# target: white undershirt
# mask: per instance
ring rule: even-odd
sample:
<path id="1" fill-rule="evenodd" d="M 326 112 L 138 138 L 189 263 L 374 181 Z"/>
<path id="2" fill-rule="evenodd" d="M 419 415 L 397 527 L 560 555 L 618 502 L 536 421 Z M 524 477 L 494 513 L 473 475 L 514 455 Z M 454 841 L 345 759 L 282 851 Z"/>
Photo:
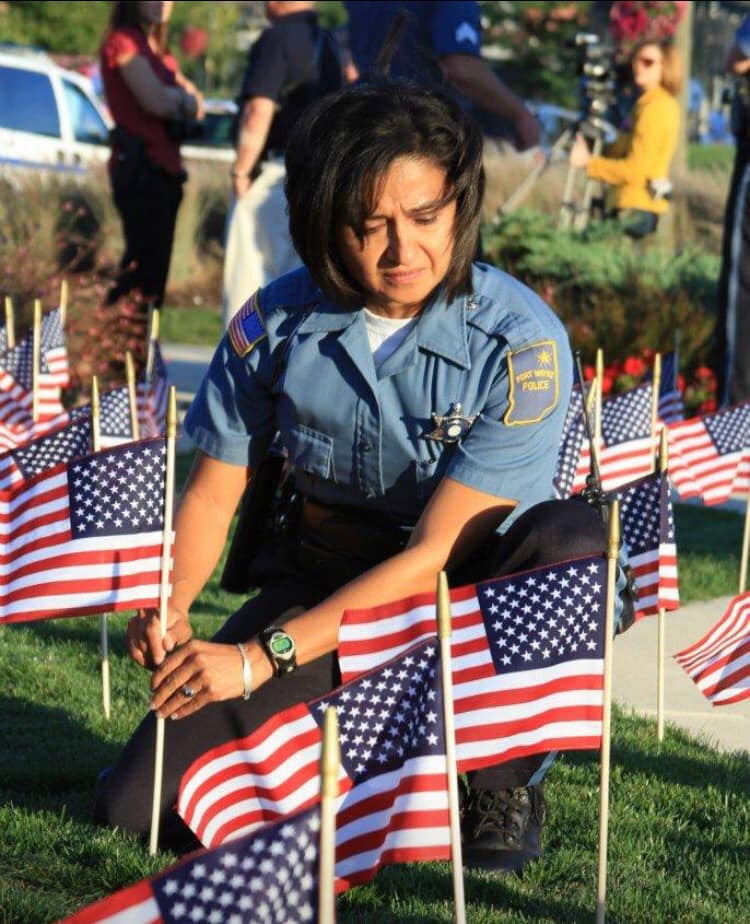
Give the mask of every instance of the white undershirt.
<path id="1" fill-rule="evenodd" d="M 378 315 L 364 307 L 364 316 L 369 343 L 373 356 L 375 367 L 379 368 L 385 360 L 393 354 L 406 337 L 418 319 L 417 317 L 403 318 L 390 318 Z"/>

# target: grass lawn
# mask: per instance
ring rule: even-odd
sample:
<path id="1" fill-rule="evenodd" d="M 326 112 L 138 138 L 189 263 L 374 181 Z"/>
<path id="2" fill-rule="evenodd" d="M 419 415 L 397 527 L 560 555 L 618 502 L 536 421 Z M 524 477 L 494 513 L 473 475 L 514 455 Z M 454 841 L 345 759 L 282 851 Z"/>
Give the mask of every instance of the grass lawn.
<path id="1" fill-rule="evenodd" d="M 147 706 L 146 676 L 123 655 L 126 613 L 110 617 L 113 720 L 105 722 L 100 705 L 98 618 L 49 621 L 4 627 L 0 634 L 0 670 L 5 680 L 0 698 L 0 924 L 49 924 L 92 901 L 164 868 L 177 857 L 167 852 L 150 859 L 146 847 L 131 836 L 94 827 L 90 818 L 94 784 L 99 770 L 112 762 Z M 746 755 L 723 756 L 668 725 L 665 743 L 657 746 L 654 723 L 614 711 L 607 921 L 625 924 L 676 922 L 683 924 L 719 924 L 747 920 L 750 903 L 750 762 Z M 467 915 L 470 922 L 589 922 L 594 917 L 597 863 L 598 755 L 580 753 L 565 755 L 551 770 L 547 787 L 549 819 L 545 832 L 545 857 L 521 878 L 497 878 L 485 873 L 466 873 Z M 356 889 L 339 900 L 339 921 L 345 924 L 451 921 L 451 875 L 446 863 L 385 868 L 373 883 Z M 681 504 L 676 511 L 683 599 L 687 601 L 735 592 L 742 517 Z M 194 608 L 196 630 L 209 636 L 234 609 L 239 599 L 218 589 L 220 566 Z M 179 456 L 178 482 L 184 481 L 191 458 Z"/>

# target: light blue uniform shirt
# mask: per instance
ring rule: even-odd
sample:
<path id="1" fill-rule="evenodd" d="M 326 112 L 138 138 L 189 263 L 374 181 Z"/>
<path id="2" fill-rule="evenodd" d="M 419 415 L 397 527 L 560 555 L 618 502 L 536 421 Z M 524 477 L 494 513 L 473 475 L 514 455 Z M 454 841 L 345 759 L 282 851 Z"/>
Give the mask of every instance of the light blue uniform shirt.
<path id="1" fill-rule="evenodd" d="M 318 290 L 305 267 L 286 275 L 263 289 L 239 314 L 233 332 L 223 338 L 185 420 L 185 431 L 207 455 L 228 463 L 256 468 L 277 434 L 294 464 L 298 489 L 323 505 L 352 505 L 388 514 L 401 523 L 414 524 L 443 476 L 490 494 L 519 502 L 503 528 L 527 507 L 553 497 L 552 481 L 572 382 L 572 363 L 566 331 L 547 305 L 525 286 L 495 268 L 477 262 L 473 269 L 474 294 L 448 303 L 438 295 L 427 307 L 404 341 L 376 372 L 362 311 L 342 311 Z M 427 438 L 429 433 L 447 434 L 431 415 L 445 416 L 459 402 L 466 431 L 457 443 Z"/>

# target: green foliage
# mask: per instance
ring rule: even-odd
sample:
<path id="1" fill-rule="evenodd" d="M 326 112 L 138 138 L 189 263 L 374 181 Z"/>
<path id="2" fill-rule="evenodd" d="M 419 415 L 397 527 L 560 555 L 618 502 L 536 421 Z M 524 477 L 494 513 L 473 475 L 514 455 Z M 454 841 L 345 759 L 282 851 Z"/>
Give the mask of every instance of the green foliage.
<path id="1" fill-rule="evenodd" d="M 562 0 L 551 2 L 514 2 L 480 2 L 484 24 L 483 47 L 497 46 L 509 60 L 497 66 L 498 73 L 515 92 L 527 99 L 554 103 L 571 108 L 577 106 L 576 52 L 565 43 L 573 34 L 587 27 L 590 3 Z"/>
<path id="2" fill-rule="evenodd" d="M 666 352 L 673 347 L 675 332 L 679 332 L 681 365 L 684 370 L 706 361 L 714 320 L 718 258 L 690 247 L 675 255 L 660 249 L 634 244 L 611 223 L 592 224 L 585 232 L 558 231 L 551 217 L 534 212 L 521 210 L 507 215 L 500 215 L 487 230 L 483 241 L 488 260 L 524 281 L 551 304 L 566 324 L 574 346 L 581 349 L 590 361 L 600 346 L 607 361 L 641 353 L 645 348 Z"/>
<path id="3" fill-rule="evenodd" d="M 331 29 L 335 29 L 345 25 L 347 20 L 346 8 L 341 0 L 321 0 L 316 4 L 321 24 L 325 27 Z"/>
<path id="4" fill-rule="evenodd" d="M 709 170 L 721 172 L 727 172 L 731 170 L 734 158 L 735 149 L 733 145 L 721 144 L 702 145 L 693 143 L 688 147 L 688 166 L 690 170 Z"/>
<path id="5" fill-rule="evenodd" d="M 33 0 L 12 0 L 0 6 L 0 34 L 6 40 L 39 47 L 52 52 L 71 54 L 96 54 L 107 26 L 112 4 L 103 0 L 70 0 L 64 3 Z"/>
<path id="6" fill-rule="evenodd" d="M 170 46 L 177 55 L 184 72 L 208 95 L 227 95 L 232 97 L 236 95 L 246 55 L 237 49 L 237 34 L 240 27 L 240 15 L 237 3 L 216 2 L 212 0 L 181 0 L 175 4 L 170 24 Z M 205 30 L 209 39 L 206 54 L 195 58 L 186 57 L 180 50 L 180 37 L 185 27 L 193 27 Z"/>

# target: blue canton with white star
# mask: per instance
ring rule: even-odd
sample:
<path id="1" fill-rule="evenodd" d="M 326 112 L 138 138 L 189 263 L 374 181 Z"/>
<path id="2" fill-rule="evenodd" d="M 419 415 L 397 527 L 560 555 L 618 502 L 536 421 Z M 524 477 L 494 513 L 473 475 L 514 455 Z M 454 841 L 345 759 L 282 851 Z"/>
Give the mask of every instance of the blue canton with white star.
<path id="1" fill-rule="evenodd" d="M 653 473 L 613 493 L 620 501 L 620 517 L 624 541 L 631 555 L 637 555 L 657 549 L 662 542 L 674 542 L 674 522 L 667 478 L 660 473 Z"/>
<path id="2" fill-rule="evenodd" d="M 350 779 L 355 782 L 397 769 L 413 757 L 445 753 L 440 675 L 439 647 L 436 640 L 421 642 L 382 667 L 351 682 L 332 695 L 309 706 L 315 720 L 322 729 L 326 707 L 333 705 L 337 711 L 342 763 Z"/>
<path id="3" fill-rule="evenodd" d="M 70 515 L 73 538 L 141 533 L 162 530 L 166 465 L 166 444 L 164 439 L 154 439 L 103 451 L 86 457 L 69 465 L 68 484 L 70 500 Z"/>
<path id="4" fill-rule="evenodd" d="M 607 562 L 604 556 L 582 559 L 509 577 L 477 584 L 477 594 L 495 670 L 499 674 L 543 668 L 577 658 L 602 658 L 603 652 Z"/>
<path id="5" fill-rule="evenodd" d="M 59 430 L 44 435 L 19 447 L 11 452 L 14 462 L 24 479 L 28 479 L 60 463 L 70 461 L 91 452 L 92 431 L 90 418 L 82 418 Z"/>
<path id="6" fill-rule="evenodd" d="M 652 418 L 652 384 L 645 384 L 628 392 L 609 399 L 602 404 L 601 419 L 602 436 L 605 447 L 610 447 L 627 441 L 651 436 Z"/>
<path id="7" fill-rule="evenodd" d="M 710 437 L 719 455 L 726 455 L 735 452 L 740 451 L 750 445 L 750 404 L 744 404 L 704 417 L 704 423 Z"/>
<path id="8" fill-rule="evenodd" d="M 303 924 L 317 919 L 320 809 L 313 807 L 223 846 L 195 856 L 152 881 L 154 896 L 165 924 L 248 924 Z"/>

